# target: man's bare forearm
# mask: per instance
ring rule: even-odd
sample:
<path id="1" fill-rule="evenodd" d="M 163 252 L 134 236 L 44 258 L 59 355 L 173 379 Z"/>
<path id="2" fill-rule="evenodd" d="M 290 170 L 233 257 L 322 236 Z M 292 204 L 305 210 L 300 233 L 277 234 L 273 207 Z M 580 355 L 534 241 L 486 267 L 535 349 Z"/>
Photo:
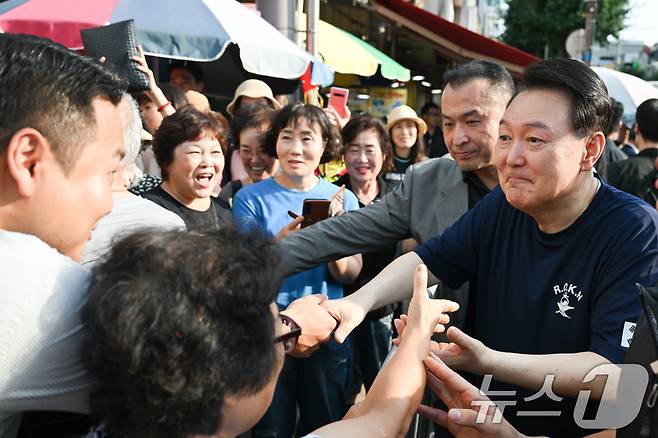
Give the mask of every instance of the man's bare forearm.
<path id="1" fill-rule="evenodd" d="M 411 252 L 396 259 L 385 268 L 374 278 L 356 292 L 344 299 L 358 304 L 368 311 L 390 304 L 411 298 L 413 288 L 412 279 L 414 271 L 418 265 L 422 264 L 422 261 L 416 253 Z"/>
<path id="2" fill-rule="evenodd" d="M 551 387 L 558 396 L 577 397 L 580 390 L 592 390 L 592 399 L 600 399 L 602 393 L 606 383 L 606 377 L 598 377 L 587 383 L 583 383 L 584 377 L 598 365 L 610 363 L 607 359 L 594 352 L 534 355 L 498 352 L 492 350 L 491 359 L 483 374 L 491 374 L 494 379 L 533 390 L 540 390 L 549 375 L 555 376 Z"/>

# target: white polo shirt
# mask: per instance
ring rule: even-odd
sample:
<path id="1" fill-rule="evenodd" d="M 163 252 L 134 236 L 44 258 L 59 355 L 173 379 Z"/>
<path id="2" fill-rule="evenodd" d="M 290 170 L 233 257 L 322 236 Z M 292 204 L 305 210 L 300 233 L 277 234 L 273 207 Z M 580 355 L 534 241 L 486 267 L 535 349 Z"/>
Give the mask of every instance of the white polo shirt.
<path id="1" fill-rule="evenodd" d="M 86 301 L 88 275 L 86 270 L 36 237 L 31 235 L 0 230 L 0 437 L 14 437 L 18 429 L 22 412 L 30 410 L 57 410 L 88 413 L 88 396 L 91 385 L 89 374 L 82 365 L 80 356 L 85 330 L 81 317 L 81 310 Z"/>

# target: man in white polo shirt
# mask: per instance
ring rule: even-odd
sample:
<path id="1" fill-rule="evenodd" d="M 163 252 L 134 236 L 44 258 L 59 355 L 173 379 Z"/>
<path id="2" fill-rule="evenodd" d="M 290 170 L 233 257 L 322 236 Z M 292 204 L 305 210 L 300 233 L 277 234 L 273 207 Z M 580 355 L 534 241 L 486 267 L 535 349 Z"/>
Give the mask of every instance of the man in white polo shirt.
<path id="1" fill-rule="evenodd" d="M 97 221 L 111 210 L 112 204 L 110 181 L 123 153 L 123 134 L 117 107 L 123 91 L 122 82 L 100 65 L 49 41 L 32 37 L 2 34 L 0 38 L 0 207 L 0 436 L 14 436 L 20 422 L 20 413 L 30 410 L 60 410 L 86 412 L 89 378 L 78 357 L 84 329 L 80 314 L 86 295 L 86 271 L 76 263 Z"/>

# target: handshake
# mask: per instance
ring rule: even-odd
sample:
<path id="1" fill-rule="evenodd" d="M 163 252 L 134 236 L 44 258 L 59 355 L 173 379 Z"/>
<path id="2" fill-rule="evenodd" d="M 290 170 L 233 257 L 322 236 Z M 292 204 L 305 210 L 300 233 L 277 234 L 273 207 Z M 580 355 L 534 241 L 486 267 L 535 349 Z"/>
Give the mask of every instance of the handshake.
<path id="1" fill-rule="evenodd" d="M 290 354 L 297 357 L 308 357 L 319 348 L 320 344 L 331 340 L 332 335 L 338 343 L 344 342 L 348 335 L 360 324 L 371 309 L 350 297 L 336 300 L 328 300 L 326 296 L 318 294 L 307 296 L 296 300 L 280 313 L 293 319 L 302 329 L 295 348 Z M 458 304 L 448 300 L 433 300 L 428 298 L 426 275 L 424 282 L 415 275 L 414 280 L 414 297 L 411 302 L 416 304 L 416 315 L 410 315 L 413 320 L 426 315 L 426 321 L 416 321 L 420 324 L 432 324 L 432 331 L 438 333 L 445 330 L 445 326 L 449 321 L 448 313 L 458 310 Z M 409 313 L 411 314 L 415 307 L 410 305 Z M 405 323 L 409 320 L 405 315 Z"/>

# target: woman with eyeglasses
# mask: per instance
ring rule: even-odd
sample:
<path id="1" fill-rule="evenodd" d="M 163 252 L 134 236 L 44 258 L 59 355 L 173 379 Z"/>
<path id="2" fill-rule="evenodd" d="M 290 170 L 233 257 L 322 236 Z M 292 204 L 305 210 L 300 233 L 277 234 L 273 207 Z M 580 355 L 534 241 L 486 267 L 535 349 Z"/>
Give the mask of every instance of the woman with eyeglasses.
<path id="1" fill-rule="evenodd" d="M 279 168 L 278 160 L 265 149 L 264 140 L 276 111 L 267 107 L 257 107 L 248 107 L 235 114 L 230 123 L 231 133 L 243 167 L 246 173 L 245 177 L 230 182 L 224 186 L 219 194 L 219 199 L 232 206 L 234 197 L 243 187 L 273 177 Z"/>
<path id="2" fill-rule="evenodd" d="M 280 172 L 271 178 L 243 188 L 234 199 L 233 210 L 235 223 L 243 229 L 255 228 L 274 238 L 293 230 L 303 219 L 302 212 L 305 199 L 331 200 L 341 189 L 318 177 L 316 171 L 320 163 L 339 156 L 340 140 L 337 132 L 322 109 L 311 105 L 291 104 L 279 111 L 267 136 L 266 148 L 279 159 Z M 299 408 L 301 433 L 307 433 L 323 425 L 342 418 L 347 409 L 347 393 L 351 364 L 351 348 L 348 343 L 338 344 L 332 341 L 322 345 L 310 358 L 287 357 L 274 397 L 274 404 L 253 430 L 253 437 L 269 436 L 292 437 L 296 429 L 295 419 Z M 343 297 L 343 284 L 349 284 L 355 279 L 361 268 L 360 254 L 337 260 L 286 278 L 281 287 L 276 300 L 279 308 L 284 309 L 295 299 L 312 294 L 322 293 L 331 298 Z M 358 208 L 357 198 L 350 192 L 345 190 L 343 210 L 350 211 Z M 298 218 L 292 222 L 289 212 Z"/>

